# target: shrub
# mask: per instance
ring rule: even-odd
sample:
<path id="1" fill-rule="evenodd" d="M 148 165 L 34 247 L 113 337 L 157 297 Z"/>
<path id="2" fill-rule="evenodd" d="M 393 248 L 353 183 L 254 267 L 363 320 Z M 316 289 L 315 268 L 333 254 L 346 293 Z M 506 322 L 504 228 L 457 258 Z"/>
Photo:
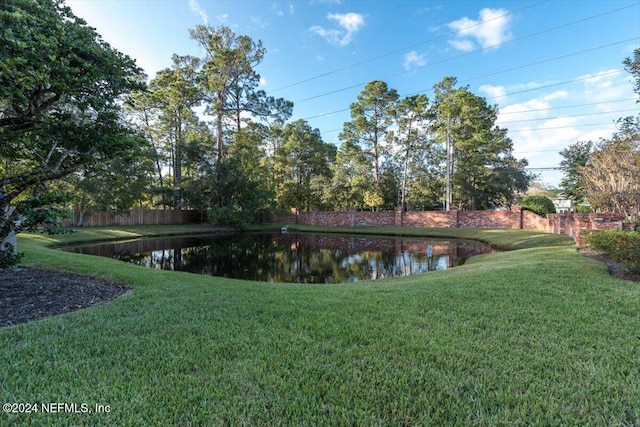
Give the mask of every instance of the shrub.
<path id="1" fill-rule="evenodd" d="M 545 216 L 549 213 L 556 213 L 555 206 L 550 198 L 543 196 L 535 195 L 533 196 L 528 196 L 522 199 L 519 204 L 523 209 L 528 210 L 542 216 Z"/>
<path id="2" fill-rule="evenodd" d="M 633 272 L 640 272 L 640 232 L 636 231 L 621 231 L 599 230 L 594 230 L 585 235 L 585 241 L 589 246 L 604 252 L 613 259 L 623 264 Z"/>
<path id="3" fill-rule="evenodd" d="M 16 251 L 12 244 L 6 243 L 0 247 L 0 269 L 7 268 L 14 265 L 18 263 L 20 259 L 24 256 L 24 253 Z"/>

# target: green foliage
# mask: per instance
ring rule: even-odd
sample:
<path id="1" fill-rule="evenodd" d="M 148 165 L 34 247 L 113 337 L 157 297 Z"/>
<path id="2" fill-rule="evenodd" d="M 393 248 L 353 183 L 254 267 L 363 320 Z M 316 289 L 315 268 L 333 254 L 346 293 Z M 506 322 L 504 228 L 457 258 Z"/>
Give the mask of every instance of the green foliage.
<path id="1" fill-rule="evenodd" d="M 0 269 L 8 268 L 18 263 L 20 259 L 24 257 L 24 253 L 16 251 L 12 244 L 8 243 L 4 243 L 3 245 L 0 245 Z"/>
<path id="2" fill-rule="evenodd" d="M 375 210 L 384 204 L 384 200 L 380 192 L 373 190 L 375 191 L 366 191 L 364 195 L 364 202 L 366 206 L 374 210 Z"/>
<path id="3" fill-rule="evenodd" d="M 618 130 L 609 140 L 603 139 L 595 148 L 591 154 L 587 165 L 580 172 L 580 179 L 591 205 L 603 212 L 620 212 L 629 217 L 640 217 L 640 116 L 619 119 L 617 124 Z"/>
<path id="4" fill-rule="evenodd" d="M 151 178 L 153 171 L 152 149 L 146 139 L 133 136 L 136 140 L 128 150 L 123 150 L 120 156 L 114 158 L 72 174 L 64 180 L 70 185 L 76 195 L 74 205 L 77 211 L 113 211 L 122 212 L 127 210 L 150 197 L 148 190 L 151 186 Z"/>
<path id="5" fill-rule="evenodd" d="M 380 191 L 383 159 L 390 153 L 390 147 L 385 142 L 388 130 L 394 123 L 394 118 L 399 95 L 395 89 L 390 89 L 386 82 L 376 80 L 368 83 L 362 91 L 357 95 L 357 101 L 350 105 L 351 116 L 352 120 L 344 123 L 342 131 L 339 135 L 339 140 L 359 145 L 373 170 L 373 176 L 376 191 Z"/>
<path id="6" fill-rule="evenodd" d="M 581 171 L 588 162 L 593 146 L 593 142 L 589 141 L 580 141 L 571 145 L 559 152 L 564 159 L 559 163 L 563 171 L 563 176 L 560 182 L 560 186 L 566 196 L 574 200 L 575 203 L 580 204 L 585 198 L 585 189 L 580 181 Z"/>
<path id="7" fill-rule="evenodd" d="M 3 220 L 0 230 L 0 239 L 6 236 L 12 231 L 20 231 L 14 224 L 21 223 L 24 217 L 30 224 L 44 217 L 52 217 L 49 196 L 42 196 L 50 182 L 59 180 L 83 168 L 87 169 L 117 157 L 136 143 L 130 128 L 123 123 L 121 112 L 123 101 L 130 92 L 145 87 L 140 81 L 141 71 L 132 59 L 113 49 L 83 20 L 74 16 L 69 8 L 61 1 L 4 0 L 0 13 L 0 135 L 0 156 L 11 168 L 0 169 L 0 186 L 4 193 L 0 201 L 0 212 L 5 212 L 10 204 L 16 206 L 10 217 Z"/>
<path id="8" fill-rule="evenodd" d="M 519 203 L 522 208 L 530 211 L 542 216 L 545 216 L 549 213 L 556 213 L 555 206 L 550 198 L 539 195 L 531 195 L 533 196 L 528 196 L 522 199 Z"/>
<path id="9" fill-rule="evenodd" d="M 336 152 L 336 147 L 323 141 L 319 129 L 313 129 L 305 120 L 298 120 L 284 126 L 281 133 L 282 143 L 275 152 L 273 158 L 273 178 L 277 204 L 283 208 L 295 208 L 306 211 L 322 207 L 322 189 L 318 184 L 329 180 L 331 175 L 330 166 L 335 162 Z"/>
<path id="10" fill-rule="evenodd" d="M 584 237 L 587 244 L 594 248 L 604 252 L 615 260 L 622 263 L 632 271 L 640 273 L 640 232 L 601 230 L 594 230 L 587 233 Z"/>
<path id="11" fill-rule="evenodd" d="M 579 203 L 586 198 L 594 209 L 605 212 L 621 212 L 631 218 L 640 219 L 640 116 L 636 115 L 618 119 L 615 133 L 608 139 L 601 139 L 597 145 L 591 142 L 577 142 L 559 153 L 566 159 L 560 162 L 565 174 L 561 182 L 566 194 Z M 633 58 L 626 58 L 623 62 L 627 71 L 633 76 L 636 94 L 640 94 L 640 49 L 636 48 L 633 53 Z"/>
<path id="12" fill-rule="evenodd" d="M 69 219 L 70 215 L 68 210 L 65 206 L 74 197 L 69 193 L 45 193 L 35 196 L 30 196 L 16 203 L 16 208 L 14 212 L 21 212 L 18 220 L 12 219 L 17 215 L 12 215 L 9 217 L 0 217 L 0 226 L 5 230 L 11 230 L 16 234 L 24 230 L 33 232 L 41 228 L 50 234 L 67 232 L 67 228 L 63 224 L 63 219 Z"/>
<path id="13" fill-rule="evenodd" d="M 640 94 L 640 48 L 636 48 L 633 52 L 633 58 L 628 57 L 622 62 L 625 66 L 625 70 L 629 72 L 634 80 L 634 87 L 636 94 Z"/>
<path id="14" fill-rule="evenodd" d="M 398 127 L 396 131 L 390 133 L 389 137 L 398 148 L 395 157 L 398 167 L 400 201 L 399 205 L 405 207 L 408 201 L 415 205 L 431 205 L 439 199 L 441 199 L 442 191 L 432 192 L 434 182 L 438 180 L 437 175 L 440 171 L 444 152 L 442 146 L 435 141 L 431 135 L 433 121 L 435 117 L 426 94 L 408 96 L 400 100 L 397 105 L 396 114 Z"/>
<path id="15" fill-rule="evenodd" d="M 453 148 L 452 161 L 453 165 L 451 177 L 452 184 L 453 203 L 464 209 L 484 209 L 499 205 L 511 205 L 518 195 L 524 193 L 534 177 L 524 171 L 527 164 L 526 160 L 517 160 L 512 156 L 513 143 L 507 136 L 507 129 L 497 127 L 498 107 L 487 103 L 486 99 L 472 93 L 468 86 L 456 88 L 457 79 L 453 77 L 446 77 L 434 86 L 435 97 L 432 105 L 436 113 L 433 129 L 437 140 L 446 147 L 447 141 L 451 141 Z"/>
<path id="16" fill-rule="evenodd" d="M 255 222 L 251 215 L 245 212 L 236 211 L 229 207 L 213 207 L 207 211 L 207 219 L 209 223 L 214 225 L 235 226 L 244 229 Z"/>
<path id="17" fill-rule="evenodd" d="M 266 50 L 261 40 L 255 41 L 248 36 L 235 34 L 231 28 L 224 26 L 217 27 L 198 25 L 189 31 L 191 38 L 199 43 L 206 53 L 199 71 L 197 79 L 205 100 L 205 112 L 215 117 L 215 126 L 217 161 L 222 161 L 225 156 L 225 143 L 232 140 L 228 131 L 239 132 L 243 124 L 252 121 L 242 117 L 247 112 L 253 117 L 262 119 L 271 118 L 285 120 L 292 115 L 293 103 L 284 99 L 267 96 L 263 90 L 257 90 L 261 78 L 255 69 L 263 60 Z"/>
<path id="18" fill-rule="evenodd" d="M 271 216 L 274 209 L 274 193 L 268 184 L 267 171 L 261 161 L 262 153 L 259 147 L 260 135 L 253 127 L 249 126 L 234 135 L 234 142 L 230 145 L 228 156 L 221 162 L 217 163 L 209 175 L 206 186 L 210 188 L 210 199 L 208 204 L 209 218 L 214 224 L 220 224 L 246 226 L 267 221 Z"/>
<path id="19" fill-rule="evenodd" d="M 325 196 L 325 200 L 337 209 L 342 210 L 365 208 L 364 195 L 366 191 L 373 191 L 375 187 L 373 175 L 370 165 L 363 151 L 359 145 L 351 141 L 347 141 L 340 146 L 336 155 L 336 162 L 332 169 L 332 177 L 330 191 Z"/>
<path id="20" fill-rule="evenodd" d="M 577 204 L 575 207 L 577 213 L 590 213 L 594 211 L 592 207 L 590 205 L 586 204 Z"/>

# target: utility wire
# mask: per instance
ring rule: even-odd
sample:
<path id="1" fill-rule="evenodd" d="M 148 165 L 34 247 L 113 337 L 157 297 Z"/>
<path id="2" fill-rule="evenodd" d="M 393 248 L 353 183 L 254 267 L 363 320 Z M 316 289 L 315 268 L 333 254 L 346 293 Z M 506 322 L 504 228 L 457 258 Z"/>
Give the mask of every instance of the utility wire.
<path id="1" fill-rule="evenodd" d="M 362 61 L 305 79 L 270 91 L 270 93 L 274 93 L 284 89 L 296 86 L 324 77 L 362 65 L 415 47 L 430 42 L 449 37 L 466 30 L 479 26 L 497 19 L 500 19 L 540 5 L 548 2 L 550 0 L 546 0 L 541 2 L 501 15 L 449 33 L 416 43 L 406 47 L 397 49 Z M 634 7 L 638 7 L 638 3 L 628 5 L 557 26 L 503 42 L 492 46 L 476 50 L 422 66 L 391 75 L 380 78 L 382 79 L 392 77 L 452 60 L 505 45 L 511 43 L 581 23 Z"/>
<path id="2" fill-rule="evenodd" d="M 626 102 L 636 102 L 631 99 L 619 99 L 617 100 L 612 100 L 599 102 L 576 104 L 544 108 L 532 109 L 516 111 L 500 112 L 501 115 L 515 114 L 519 114 L 544 111 L 559 109 L 568 109 L 572 108 L 589 106 L 607 104 L 611 103 Z"/>
<path id="3" fill-rule="evenodd" d="M 440 64 L 471 55 L 500 47 L 512 43 L 553 31 L 595 19 L 633 7 L 637 7 L 640 3 L 637 3 L 615 9 L 585 18 L 574 21 L 516 38 L 491 46 L 475 50 L 427 64 L 407 70 L 381 77 L 377 80 L 382 80 Z M 374 59 L 384 57 L 405 49 L 400 49 L 390 53 L 381 55 L 372 59 L 368 60 L 349 66 L 345 67 L 298 82 L 270 91 L 272 93 L 326 76 L 341 71 L 349 69 L 355 66 L 369 62 Z M 358 84 L 324 93 L 300 100 L 294 102 L 294 104 L 303 102 L 347 90 L 364 85 L 366 82 Z M 429 41 L 449 36 L 458 32 L 467 29 L 466 28 L 449 33 L 443 36 L 434 38 Z M 487 20 L 476 24 L 467 28 L 481 25 L 491 20 Z M 509 14 L 507 14 L 492 19 L 498 19 Z M 524 8 L 513 12 L 515 13 L 525 9 Z"/>
<path id="4" fill-rule="evenodd" d="M 550 58 L 495 72 L 467 79 L 459 82 L 463 83 L 490 77 L 501 74 L 526 68 L 533 66 L 568 58 L 569 57 L 591 52 L 636 40 L 640 40 L 640 36 L 627 39 L 579 51 L 570 53 L 556 57 Z M 357 84 L 327 92 L 299 100 L 294 102 L 294 105 L 317 99 L 326 96 L 362 86 L 368 82 L 362 82 Z M 395 74 L 382 77 L 381 80 L 400 75 L 406 72 L 401 72 Z M 409 95 L 417 94 L 433 90 L 432 88 L 410 93 Z M 440 61 L 437 63 L 445 62 L 451 59 Z M 453 58 L 454 59 L 460 56 Z"/>
<path id="5" fill-rule="evenodd" d="M 438 36 L 415 43 L 411 45 L 393 50 L 371 58 L 333 70 L 296 82 L 290 84 L 270 91 L 271 94 L 282 90 L 300 85 L 314 80 L 334 74 L 354 68 L 358 66 L 408 50 L 424 44 L 455 35 L 478 26 L 483 25 L 492 21 L 504 18 L 549 2 L 551 0 L 546 0 L 521 8 L 487 20 Z"/>
<path id="6" fill-rule="evenodd" d="M 580 127 L 589 127 L 594 126 L 611 125 L 613 122 L 602 122 L 600 123 L 578 124 L 573 125 L 569 126 L 563 126 L 547 127 L 539 129 L 517 129 L 513 130 L 509 129 L 508 132 L 511 133 L 525 132 L 538 131 L 555 130 L 571 128 Z"/>
<path id="7" fill-rule="evenodd" d="M 638 108 L 631 109 L 615 110 L 610 111 L 590 113 L 586 113 L 574 115 L 557 116 L 553 117 L 547 117 L 531 119 L 525 119 L 499 122 L 500 125 L 508 123 L 518 123 L 539 121 L 548 120 L 560 119 L 571 118 L 579 118 L 583 117 L 600 115 L 616 113 L 627 112 L 632 112 L 630 111 L 638 112 Z"/>
<path id="8" fill-rule="evenodd" d="M 621 73 L 621 70 L 615 70 L 592 76 L 586 76 L 540 86 L 533 88 L 521 90 L 487 98 L 488 99 L 496 99 L 518 94 L 529 92 L 576 82 L 587 80 L 604 76 L 607 76 Z M 303 119 L 304 120 L 328 116 L 342 112 L 350 111 L 350 108 L 343 108 L 345 109 L 336 110 L 319 114 L 313 116 L 309 116 Z M 403 95 L 404 97 L 432 91 L 433 87 L 428 89 L 425 89 L 418 92 L 414 92 Z"/>
<path id="9" fill-rule="evenodd" d="M 608 114 L 624 112 L 638 112 L 638 108 L 628 109 L 616 110 L 592 113 L 588 113 L 573 115 L 546 117 L 531 119 L 516 120 L 500 122 L 497 124 L 500 126 L 507 123 L 522 123 L 540 121 L 547 121 L 559 119 L 572 118 L 580 118 L 590 116 L 604 115 Z M 532 111 L 546 111 L 543 109 L 539 109 L 537 110 L 519 111 L 518 114 L 523 114 Z M 340 131 L 343 129 L 331 129 L 322 133 L 331 133 Z M 540 129 L 528 129 L 532 131 L 537 131 L 549 129 L 558 129 L 556 128 L 542 128 Z M 580 125 L 563 126 L 562 128 L 569 128 L 578 126 L 582 126 Z M 580 104 L 577 106 L 584 105 L 591 105 L 589 104 Z M 558 108 L 569 108 L 568 107 L 555 107 Z M 515 132 L 509 129 L 508 132 Z"/>

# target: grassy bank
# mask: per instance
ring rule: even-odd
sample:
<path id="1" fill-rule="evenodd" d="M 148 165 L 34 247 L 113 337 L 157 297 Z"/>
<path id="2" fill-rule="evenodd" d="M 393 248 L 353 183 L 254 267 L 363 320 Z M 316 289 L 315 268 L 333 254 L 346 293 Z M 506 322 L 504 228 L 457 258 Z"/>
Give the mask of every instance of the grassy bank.
<path id="1" fill-rule="evenodd" d="M 112 260 L 51 250 L 46 246 L 63 242 L 160 233 L 156 227 L 147 229 L 94 229 L 64 236 L 26 236 L 19 239 L 20 250 L 27 252 L 22 263 L 108 277 L 135 287 L 133 291 L 111 303 L 23 325 L 0 329 L 0 401 L 30 403 L 59 402 L 109 406 L 110 413 L 0 414 L 0 425 L 352 425 L 634 425 L 640 423 L 640 285 L 611 278 L 605 265 L 582 257 L 567 238 L 518 230 L 410 230 L 414 234 L 478 239 L 512 251 L 474 257 L 460 268 L 395 279 L 334 285 L 265 284 L 146 269 Z M 397 235 L 396 228 L 362 230 Z"/>

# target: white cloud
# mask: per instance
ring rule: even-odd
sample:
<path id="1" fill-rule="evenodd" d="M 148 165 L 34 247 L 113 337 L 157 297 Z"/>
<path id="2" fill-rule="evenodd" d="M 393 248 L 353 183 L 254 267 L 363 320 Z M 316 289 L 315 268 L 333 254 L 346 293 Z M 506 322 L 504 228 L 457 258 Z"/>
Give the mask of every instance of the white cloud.
<path id="1" fill-rule="evenodd" d="M 506 96 L 506 92 L 504 86 L 495 86 L 487 84 L 488 85 L 481 85 L 479 88 L 480 91 L 485 93 L 486 94 L 491 98 L 495 98 L 502 97 Z"/>
<path id="2" fill-rule="evenodd" d="M 612 69 L 603 71 L 593 74 L 589 74 L 581 76 L 583 89 L 581 96 L 585 102 L 597 102 L 603 104 L 598 106 L 601 111 L 617 107 L 605 103 L 609 101 L 620 99 L 628 99 L 633 96 L 630 92 L 633 86 L 629 79 L 628 74 L 624 73 L 622 69 Z"/>
<path id="3" fill-rule="evenodd" d="M 484 85 L 481 90 L 486 93 L 492 92 L 498 97 L 503 90 L 507 96 L 496 99 L 500 102 L 500 110 L 497 123 L 500 127 L 508 129 L 508 134 L 514 145 L 514 155 L 519 158 L 524 157 L 528 159 L 530 167 L 538 168 L 558 166 L 562 158 L 558 152 L 577 141 L 597 140 L 601 138 L 609 138 L 615 131 L 615 119 L 637 112 L 632 85 L 623 71 L 613 69 L 580 76 L 564 85 L 561 89 L 555 88 L 558 82 L 530 82 L 502 87 L 489 85 Z M 558 172 L 542 172 L 541 180 L 552 185 L 557 185 L 562 174 Z M 509 101 L 517 98 L 517 102 Z"/>
<path id="4" fill-rule="evenodd" d="M 318 26 L 311 26 L 309 30 L 327 40 L 328 43 L 335 45 L 340 45 L 340 40 L 342 35 L 341 31 L 334 29 L 326 29 L 322 27 Z"/>
<path id="5" fill-rule="evenodd" d="M 449 43 L 452 46 L 457 49 L 465 52 L 469 52 L 474 50 L 475 46 L 473 42 L 469 40 L 450 40 Z"/>
<path id="6" fill-rule="evenodd" d="M 259 80 L 259 84 L 262 88 L 263 87 L 267 86 L 267 82 L 265 78 L 261 76 Z"/>
<path id="7" fill-rule="evenodd" d="M 328 14 L 327 17 L 328 19 L 337 21 L 339 25 L 345 29 L 348 34 L 353 33 L 359 30 L 364 24 L 364 19 L 363 15 L 355 13 L 339 14 Z"/>
<path id="8" fill-rule="evenodd" d="M 189 3 L 189 7 L 191 11 L 199 15 L 202 19 L 205 24 L 209 23 L 208 22 L 208 17 L 206 12 L 199 4 L 197 0 L 190 0 Z"/>
<path id="9" fill-rule="evenodd" d="M 478 20 L 471 19 L 467 17 L 449 23 L 448 27 L 458 33 L 457 38 L 448 42 L 457 49 L 465 51 L 473 50 L 478 45 L 484 49 L 496 47 L 499 45 L 512 39 L 512 34 L 510 30 L 511 18 L 506 9 L 495 9 L 485 8 L 480 11 Z"/>
<path id="10" fill-rule="evenodd" d="M 569 92 L 565 90 L 559 90 L 542 96 L 542 100 L 546 102 L 548 101 L 552 101 L 560 99 L 565 99 L 569 97 Z"/>
<path id="11" fill-rule="evenodd" d="M 424 54 L 419 54 L 415 51 L 411 51 L 404 56 L 403 65 L 404 69 L 408 71 L 414 67 L 421 67 L 425 66 L 427 62 Z"/>
<path id="12" fill-rule="evenodd" d="M 289 6 L 289 10 L 290 14 L 293 14 L 291 15 L 295 14 L 295 9 L 293 4 L 290 4 Z"/>
<path id="13" fill-rule="evenodd" d="M 364 16 L 358 13 L 334 14 L 327 14 L 327 19 L 335 21 L 341 29 L 329 29 L 319 26 L 313 26 L 309 28 L 310 31 L 321 36 L 330 44 L 344 47 L 350 43 L 355 33 L 363 27 L 365 23 Z"/>

